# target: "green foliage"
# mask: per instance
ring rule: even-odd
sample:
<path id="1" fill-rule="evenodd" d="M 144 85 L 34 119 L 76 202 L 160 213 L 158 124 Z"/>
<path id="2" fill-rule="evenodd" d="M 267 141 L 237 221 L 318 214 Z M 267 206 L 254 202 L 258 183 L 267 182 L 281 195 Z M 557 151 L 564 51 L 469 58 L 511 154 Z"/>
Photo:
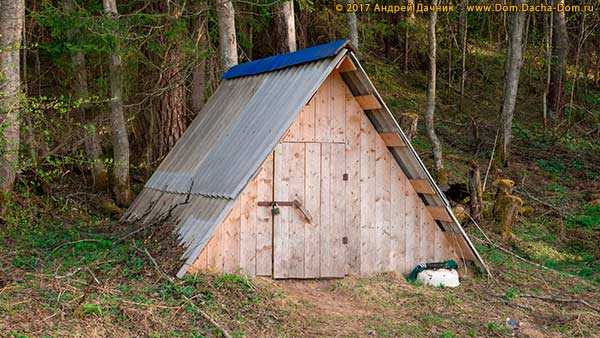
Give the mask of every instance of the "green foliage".
<path id="1" fill-rule="evenodd" d="M 453 331 L 448 330 L 444 331 L 440 336 L 440 338 L 453 338 L 457 336 L 452 332 Z"/>
<path id="2" fill-rule="evenodd" d="M 91 303 L 87 303 L 82 305 L 82 314 L 87 315 L 102 316 L 103 311 L 99 304 Z"/>
<path id="3" fill-rule="evenodd" d="M 588 205 L 584 208 L 584 212 L 570 217 L 566 220 L 569 227 L 582 227 L 589 230 L 600 230 L 600 203 L 595 205 Z"/>
<path id="4" fill-rule="evenodd" d="M 515 288 L 508 288 L 505 293 L 505 297 L 508 301 L 512 301 L 513 300 L 519 296 L 519 290 Z"/>
<path id="5" fill-rule="evenodd" d="M 536 161 L 537 165 L 543 170 L 549 173 L 554 174 L 561 174 L 565 172 L 566 167 L 560 160 L 554 159 L 550 159 L 548 160 L 544 159 L 540 159 Z"/>
<path id="6" fill-rule="evenodd" d="M 214 287 L 218 288 L 225 287 L 239 289 L 244 292 L 249 292 L 255 289 L 251 280 L 248 276 L 244 275 L 232 274 L 223 274 L 216 277 L 214 281 Z"/>
<path id="7" fill-rule="evenodd" d="M 488 322 L 486 326 L 488 330 L 492 332 L 493 334 L 502 335 L 506 335 L 512 332 L 511 331 L 505 324 L 500 324 L 496 322 Z"/>

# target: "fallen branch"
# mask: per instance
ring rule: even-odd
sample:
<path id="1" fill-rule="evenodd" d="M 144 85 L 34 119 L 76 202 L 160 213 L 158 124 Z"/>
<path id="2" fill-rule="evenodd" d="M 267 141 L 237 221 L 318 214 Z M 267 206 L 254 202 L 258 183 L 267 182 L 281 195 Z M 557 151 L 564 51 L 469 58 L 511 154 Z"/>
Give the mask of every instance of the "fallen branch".
<path id="1" fill-rule="evenodd" d="M 98 279 L 93 272 L 87 265 L 86 268 L 89 273 L 93 278 L 95 282 L 99 285 L 101 285 L 100 281 Z"/>
<path id="2" fill-rule="evenodd" d="M 574 278 L 580 279 L 580 277 L 566 272 L 556 270 L 545 266 L 527 259 L 503 247 L 492 242 L 488 242 L 476 237 L 472 238 L 476 240 L 481 243 L 488 243 L 494 247 L 524 262 L 548 271 L 551 271 L 560 275 L 565 275 Z"/>
<path id="3" fill-rule="evenodd" d="M 556 270 L 545 266 L 527 259 L 499 245 L 493 242 L 490 238 L 476 221 L 467 213 L 470 219 L 477 228 L 485 238 L 485 241 L 477 237 L 471 237 L 481 243 L 486 244 L 486 243 L 526 263 L 533 265 L 542 269 L 554 272 L 560 274 L 568 276 L 574 278 L 578 278 L 580 277 L 566 272 Z"/>
<path id="4" fill-rule="evenodd" d="M 529 294 L 516 294 L 515 297 L 537 299 L 550 302 L 563 303 L 568 303 L 579 304 L 589 308 L 590 309 L 600 313 L 600 308 L 593 305 L 586 301 L 587 300 L 572 298 L 563 298 L 552 296 L 544 296 Z M 497 294 L 489 293 L 490 295 L 501 298 L 505 300 L 507 295 L 501 294 Z"/>
<path id="5" fill-rule="evenodd" d="M 192 301 L 194 297 L 190 298 L 184 295 L 181 296 L 185 299 L 185 302 L 182 306 L 188 303 L 192 303 L 197 309 L 200 314 L 208 321 L 214 326 L 221 331 L 222 335 L 226 338 L 231 338 L 231 336 L 227 330 L 219 324 L 211 317 L 206 313 L 199 308 Z M 163 278 L 172 283 L 176 283 L 174 279 L 163 271 L 162 270 L 156 261 L 151 255 L 145 247 L 143 251 L 133 244 L 134 248 L 139 251 L 144 253 L 150 260 L 153 264 L 155 269 L 161 276 Z"/>
<path id="6" fill-rule="evenodd" d="M 62 247 L 73 244 L 75 244 L 83 242 L 101 242 L 101 240 L 95 239 L 82 239 L 80 240 L 72 241 L 63 243 L 59 245 L 52 250 L 50 254 L 52 254 L 56 251 Z"/>
<path id="7" fill-rule="evenodd" d="M 486 172 L 483 183 L 482 191 L 485 192 L 487 181 L 490 169 L 491 169 L 492 163 L 494 158 L 497 145 L 497 142 L 499 134 L 499 130 L 498 128 L 494 141 L 494 147 L 493 147 L 489 162 L 487 167 Z"/>
<path id="8" fill-rule="evenodd" d="M 518 294 L 519 297 L 539 299 L 541 300 L 560 303 L 574 303 L 583 305 L 599 313 L 600 313 L 600 307 L 595 306 L 586 301 L 587 300 L 572 298 L 562 298 L 551 296 L 541 296 L 530 294 Z"/>
<path id="9" fill-rule="evenodd" d="M 222 335 L 226 338 L 231 338 L 231 336 L 227 330 L 216 322 L 215 320 L 206 313 L 200 309 L 198 307 L 198 312 L 207 320 L 214 326 L 221 331 Z"/>
<path id="10" fill-rule="evenodd" d="M 177 207 L 188 204 L 191 196 L 191 192 L 195 182 L 192 181 L 189 188 L 184 201 L 173 205 L 168 210 L 157 217 L 155 221 L 151 222 L 120 237 L 117 241 L 117 243 L 122 241 L 133 235 L 153 226 L 162 224 L 168 220 L 172 217 L 172 213 Z M 145 212 L 142 216 L 130 223 L 134 224 L 137 223 L 144 218 L 150 213 L 154 206 L 156 202 L 150 204 Z"/>

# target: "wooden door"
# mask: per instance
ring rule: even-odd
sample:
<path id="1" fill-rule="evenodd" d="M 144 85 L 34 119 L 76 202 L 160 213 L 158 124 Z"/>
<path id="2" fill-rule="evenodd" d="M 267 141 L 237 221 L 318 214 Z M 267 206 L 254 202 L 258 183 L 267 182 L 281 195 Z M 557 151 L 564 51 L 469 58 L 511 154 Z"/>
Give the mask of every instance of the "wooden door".
<path id="1" fill-rule="evenodd" d="M 319 143 L 307 142 L 285 143 L 277 145 L 274 155 L 274 201 L 289 202 L 279 206 L 279 214 L 273 216 L 273 278 L 300 278 L 343 277 L 346 273 L 344 238 L 347 236 L 345 226 L 345 182 L 344 178 L 345 158 L 345 147 L 343 143 Z M 288 205 L 294 201 L 298 201 L 301 207 Z"/>

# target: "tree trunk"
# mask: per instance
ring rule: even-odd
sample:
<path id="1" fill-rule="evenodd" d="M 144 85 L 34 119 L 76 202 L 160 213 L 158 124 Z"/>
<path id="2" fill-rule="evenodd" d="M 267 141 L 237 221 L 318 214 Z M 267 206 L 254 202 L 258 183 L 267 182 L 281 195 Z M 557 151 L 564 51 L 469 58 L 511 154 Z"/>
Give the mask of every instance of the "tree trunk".
<path id="1" fill-rule="evenodd" d="M 178 41 L 171 41 L 163 36 L 158 39 L 165 47 L 164 55 L 160 55 L 161 69 L 160 75 L 156 82 L 157 89 L 161 94 L 153 100 L 153 120 L 149 144 L 152 145 L 152 150 L 151 163 L 159 162 L 170 150 L 185 131 L 186 126 L 185 107 L 186 97 L 183 73 L 183 69 L 184 57 L 182 51 L 182 47 Z M 164 6 L 160 6 L 159 11 L 168 15 L 168 20 L 166 25 L 172 25 L 181 15 L 181 9 L 177 6 L 171 6 L 172 10 L 170 13 L 168 7 Z"/>
<path id="2" fill-rule="evenodd" d="M 236 38 L 235 19 L 235 11 L 231 0 L 217 0 L 216 6 L 217 12 L 219 32 L 219 46 L 222 64 L 225 70 L 226 70 L 238 64 L 237 42 Z"/>
<path id="3" fill-rule="evenodd" d="M 24 21 L 24 15 L 25 5 L 24 0 L 0 0 L 0 127 L 0 194 L 12 191 L 18 166 L 19 134 L 19 95 L 21 83 L 20 72 L 20 51 Z"/>
<path id="4" fill-rule="evenodd" d="M 568 40 L 565 13 L 564 11 L 557 11 L 553 13 L 553 27 L 552 48 L 551 67 L 550 82 L 548 94 L 548 116 L 552 124 L 556 124 L 557 119 L 562 115 L 563 106 L 564 78 L 568 45 Z M 553 5 L 564 4 L 564 0 L 554 0 Z"/>
<path id="5" fill-rule="evenodd" d="M 551 12 L 549 18 L 546 16 L 544 16 L 545 45 L 546 51 L 545 50 L 546 72 L 546 80 L 543 98 L 542 102 L 543 104 L 543 125 L 546 129 L 548 122 L 548 97 L 550 86 L 552 49 L 553 22 L 554 12 Z"/>
<path id="6" fill-rule="evenodd" d="M 409 53 L 409 32 L 408 23 L 405 28 L 404 41 L 404 68 L 403 70 L 406 75 L 408 73 Z"/>
<path id="7" fill-rule="evenodd" d="M 86 153 L 91 162 L 92 175 L 95 189 L 99 191 L 105 190 L 108 185 L 108 171 L 101 158 L 102 150 L 99 139 L 97 127 L 90 113 L 91 105 L 86 102 L 79 108 L 79 113 L 84 124 L 84 136 Z M 83 52 L 79 51 L 72 55 L 72 62 L 76 78 L 75 85 L 75 91 L 78 98 L 86 101 L 89 97 L 87 81 L 87 71 L 85 63 L 85 57 Z"/>
<path id="8" fill-rule="evenodd" d="M 196 38 L 196 45 L 199 55 L 194 68 L 192 76 L 192 96 L 191 101 L 194 114 L 198 114 L 203 108 L 205 102 L 206 80 L 207 82 L 206 73 L 206 61 L 208 56 L 207 49 L 207 20 L 204 14 L 200 14 L 197 19 Z"/>
<path id="9" fill-rule="evenodd" d="M 414 113 L 403 113 L 402 115 L 401 113 L 400 123 L 405 135 L 409 140 L 409 141 L 413 139 L 416 135 L 417 134 L 418 118 L 419 118 L 418 114 Z"/>
<path id="10" fill-rule="evenodd" d="M 183 81 L 182 70 L 183 57 L 179 45 L 172 48 L 168 48 L 164 57 L 163 69 L 157 85 L 164 90 L 161 95 L 154 100 L 154 120 L 153 127 L 153 162 L 157 162 L 163 158 L 175 144 L 184 132 L 186 127 L 185 114 L 185 89 Z"/>
<path id="11" fill-rule="evenodd" d="M 507 167 L 509 159 L 510 147 L 512 136 L 512 123 L 517 96 L 520 72 L 522 65 L 522 36 L 525 16 L 524 12 L 510 13 L 509 40 L 507 48 L 507 54 L 505 68 L 505 75 L 503 101 L 501 114 L 502 124 L 502 142 L 500 152 L 500 158 L 503 165 Z M 523 4 L 524 0 L 518 0 L 514 3 Z"/>
<path id="12" fill-rule="evenodd" d="M 459 22 L 460 30 L 461 56 L 461 75 L 459 88 L 460 94 L 459 108 L 459 112 L 464 112 L 464 99 L 466 76 L 466 64 L 467 42 L 468 23 L 467 20 L 467 8 L 468 0 L 462 0 L 461 3 Z"/>
<path id="13" fill-rule="evenodd" d="M 285 1 L 275 8 L 274 18 L 276 47 L 278 53 L 286 53 L 296 51 L 296 35 L 295 26 L 294 9 L 293 0 L 289 1 Z"/>
<path id="14" fill-rule="evenodd" d="M 130 154 L 127 128 L 124 116 L 122 99 L 123 83 L 122 64 L 118 42 L 116 42 L 111 56 L 109 70 L 111 94 L 111 116 L 112 136 L 114 163 L 113 162 L 114 192 L 117 203 L 124 206 L 130 204 L 132 199 L 132 195 L 130 187 L 129 166 L 129 160 Z M 116 20 L 118 19 L 118 14 L 116 0 L 103 0 L 104 9 L 107 15 Z"/>
<path id="15" fill-rule="evenodd" d="M 434 160 L 434 164 L 438 182 L 442 186 L 447 185 L 447 176 L 444 170 L 443 164 L 441 143 L 436 134 L 434 124 L 434 118 L 436 99 L 436 51 L 437 47 L 436 36 L 437 11 L 432 11 L 430 15 L 429 27 L 428 28 L 429 52 L 429 79 L 427 95 L 427 106 L 425 115 L 425 119 L 427 135 L 432 145 L 432 149 Z M 437 6 L 439 0 L 431 0 L 431 6 Z"/>
<path id="16" fill-rule="evenodd" d="M 347 22 L 349 30 L 349 38 L 355 50 L 358 51 L 359 45 L 359 41 L 357 21 L 357 17 L 355 12 L 353 11 L 349 11 L 346 13 L 347 17 Z M 354 4 L 355 0 L 348 0 L 348 4 Z"/>
<path id="17" fill-rule="evenodd" d="M 573 82 L 571 88 L 569 102 L 569 113 L 571 117 L 573 114 L 573 106 L 575 89 L 579 78 L 580 71 L 579 66 L 580 68 L 580 58 L 581 50 L 585 41 L 586 37 L 585 32 L 586 30 L 585 25 L 586 13 L 583 13 L 580 24 L 580 30 L 577 42 L 577 46 L 575 56 L 575 74 L 573 78 Z"/>
<path id="18" fill-rule="evenodd" d="M 74 88 L 77 99 L 84 101 L 78 110 L 80 120 L 82 121 L 85 145 L 85 149 L 87 156 L 91 162 L 91 169 L 94 186 L 96 191 L 101 191 L 106 189 L 108 185 L 108 171 L 101 158 L 102 151 L 95 122 L 91 111 L 91 105 L 85 101 L 89 100 L 88 77 L 84 53 L 81 51 L 77 51 L 71 55 L 71 61 L 75 77 Z M 73 0 L 65 0 L 64 5 L 66 11 L 70 12 L 74 11 L 74 7 Z M 75 31 L 71 32 L 73 38 L 77 38 L 80 32 Z"/>
<path id="19" fill-rule="evenodd" d="M 309 11 L 302 11 L 302 10 L 297 13 L 297 19 L 298 23 L 297 28 L 297 45 L 298 49 L 303 49 L 308 47 L 308 28 L 310 17 Z"/>
<path id="20" fill-rule="evenodd" d="M 470 203 L 470 213 L 472 218 L 478 223 L 481 219 L 483 208 L 483 190 L 480 171 L 478 166 L 476 162 L 472 160 L 469 172 L 469 181 Z"/>

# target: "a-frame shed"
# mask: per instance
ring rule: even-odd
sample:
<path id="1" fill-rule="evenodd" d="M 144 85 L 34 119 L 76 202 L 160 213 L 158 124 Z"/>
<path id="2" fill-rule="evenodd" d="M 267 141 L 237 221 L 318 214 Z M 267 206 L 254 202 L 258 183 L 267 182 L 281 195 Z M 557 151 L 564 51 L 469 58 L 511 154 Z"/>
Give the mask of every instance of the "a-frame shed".
<path id="1" fill-rule="evenodd" d="M 222 272 L 243 272 L 253 276 L 271 276 L 275 278 L 305 278 L 342 277 L 348 274 L 363 275 L 387 271 L 406 273 L 419 263 L 455 259 L 464 271 L 470 261 L 487 272 L 484 263 L 450 209 L 449 204 L 401 130 L 344 39 L 331 43 L 238 65 L 226 72 L 222 83 L 199 115 L 156 171 L 125 215 L 125 219 L 149 222 L 170 212 L 181 244 L 186 248 L 178 275 L 203 270 Z"/>

